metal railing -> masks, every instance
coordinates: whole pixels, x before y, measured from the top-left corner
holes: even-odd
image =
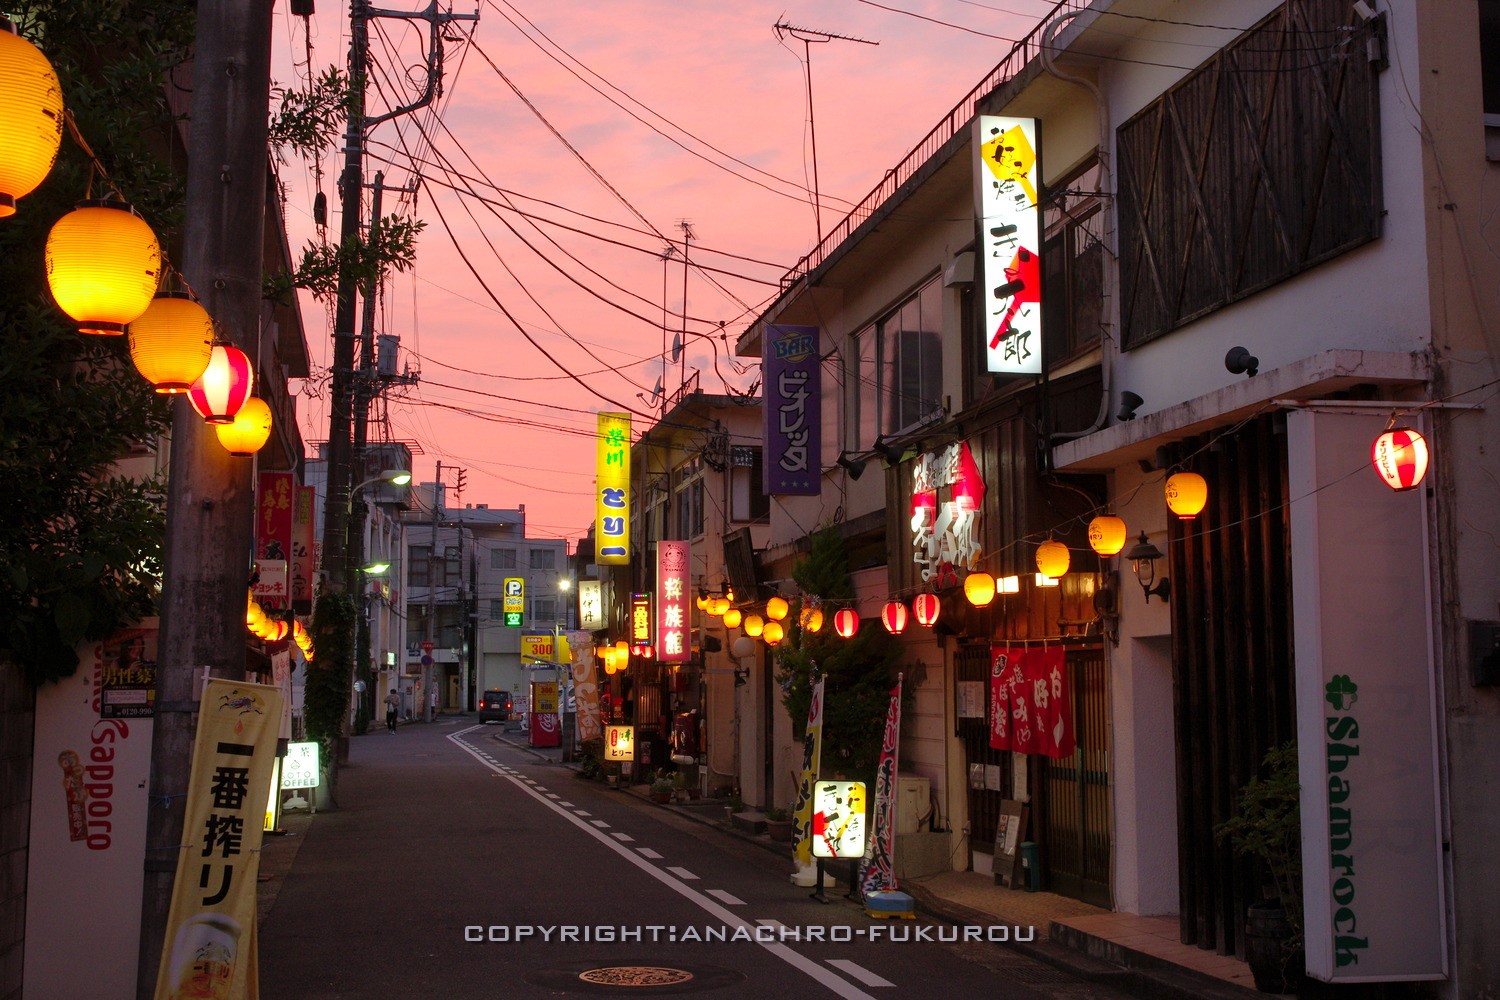
[[[1008,54],[894,167],[888,170],[876,187],[868,194],[805,255],[780,280],[782,294],[817,267],[884,203],[934,155],[972,118],[980,99],[1006,82],[1039,53],[1042,28],[1060,12],[1087,9],[1090,0],[1059,0],[1048,15],[1016,42]]]

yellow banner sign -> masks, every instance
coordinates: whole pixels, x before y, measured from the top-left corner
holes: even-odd
[[[624,565],[629,563],[630,415],[620,413],[599,413],[597,420],[596,509],[596,563],[608,565]]]
[[[156,1000],[211,997],[215,1000],[254,1000],[258,996],[255,946],[257,874],[262,834],[262,811],[270,791],[283,696],[276,686],[213,679],[204,686],[187,795],[183,838],[155,993]]]
[[[566,665],[571,663],[572,656],[571,649],[566,636],[545,634],[521,635],[520,640],[520,650],[522,658],[533,658]]]

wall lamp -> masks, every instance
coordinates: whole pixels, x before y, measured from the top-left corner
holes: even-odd
[[[1170,600],[1170,582],[1168,578],[1156,579],[1156,560],[1164,558],[1164,554],[1148,540],[1147,533],[1143,529],[1136,544],[1125,554],[1125,558],[1131,562],[1135,576],[1142,587],[1148,605],[1152,596],[1158,596],[1164,603]]]
[[[841,452],[835,464],[845,469],[850,479],[858,480],[865,470],[867,463],[863,460],[850,458],[847,453]]]

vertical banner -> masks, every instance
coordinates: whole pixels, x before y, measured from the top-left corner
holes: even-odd
[[[978,160],[974,167],[976,216],[980,219],[981,277],[975,296],[979,299],[988,372],[999,374],[1039,374],[1042,369],[1041,342],[1042,287],[1040,210],[1038,197],[1041,183],[1038,119],[976,116],[972,144]]]
[[[298,486],[295,490],[291,531],[291,543],[290,594],[293,610],[299,614],[310,614],[314,597],[314,588],[313,584],[316,567],[314,563],[314,508],[316,500],[316,487]]]
[[[690,543],[686,541],[657,541],[656,646],[657,659],[665,663],[682,663],[690,660],[688,593]]]
[[[821,366],[818,345],[818,327],[768,325],[764,334],[763,379],[765,429],[764,492],[768,495],[818,495],[821,489]]]
[[[629,563],[629,534],[630,418],[629,414],[602,412],[597,415],[596,493],[596,562],[605,565],[625,565]]]
[[[1287,417],[1288,474],[1291,556],[1295,617],[1294,658],[1299,769],[1306,970],[1315,979],[1332,982],[1439,980],[1447,976],[1450,935],[1444,873],[1446,848],[1441,812],[1437,677],[1431,629],[1440,614],[1429,588],[1434,576],[1425,491],[1392,492],[1372,470],[1349,474],[1387,425],[1387,416],[1293,410]]]
[[[263,808],[269,794],[282,709],[280,692],[275,686],[213,679],[204,684],[186,803],[183,836],[155,994],[157,1000],[184,997],[210,997],[228,1000],[255,1000],[255,963],[256,893]]]
[[[1066,676],[1065,652],[1060,646],[1035,648],[995,646],[992,651],[992,664],[990,684],[990,746],[995,749],[1060,758],[1071,756],[1076,748],[1071,692]]]
[[[796,802],[793,813],[794,826],[793,830],[794,858],[799,869],[794,879],[812,867],[812,827],[814,787],[820,771],[823,716],[824,679],[820,676],[813,682],[807,724],[804,736],[804,755]]]
[[[873,828],[869,857],[862,865],[859,887],[862,896],[877,891],[893,891],[899,888],[894,870],[896,783],[898,770],[901,700],[904,674],[899,674],[897,686],[892,690],[883,735],[881,752],[876,771]]]
[[[280,565],[284,575],[293,553],[293,514],[295,485],[292,472],[260,472],[256,507],[255,544],[254,557],[258,563],[267,562]],[[284,576],[278,592],[266,591],[257,594],[265,607],[285,608],[289,606],[289,589]]]
[[[583,580],[578,582],[578,609],[580,630],[590,632],[599,630],[605,627],[602,605],[602,583],[598,580]]]
[[[586,635],[579,635],[571,646],[572,658],[570,669],[576,704],[576,722],[579,741],[601,738],[602,733],[602,721],[596,662],[593,646]]]

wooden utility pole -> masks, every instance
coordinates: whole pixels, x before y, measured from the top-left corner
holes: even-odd
[[[206,667],[211,676],[243,680],[247,640],[245,617],[251,561],[253,512],[252,463],[228,454],[213,431],[179,395],[174,405],[167,527],[147,829],[137,997],[148,1000],[154,992],[180,846],[192,838],[183,821],[198,706],[194,690]],[[258,363],[267,185],[272,6],[271,0],[251,0],[245,3],[199,4],[193,65],[182,273],[225,337]]]

